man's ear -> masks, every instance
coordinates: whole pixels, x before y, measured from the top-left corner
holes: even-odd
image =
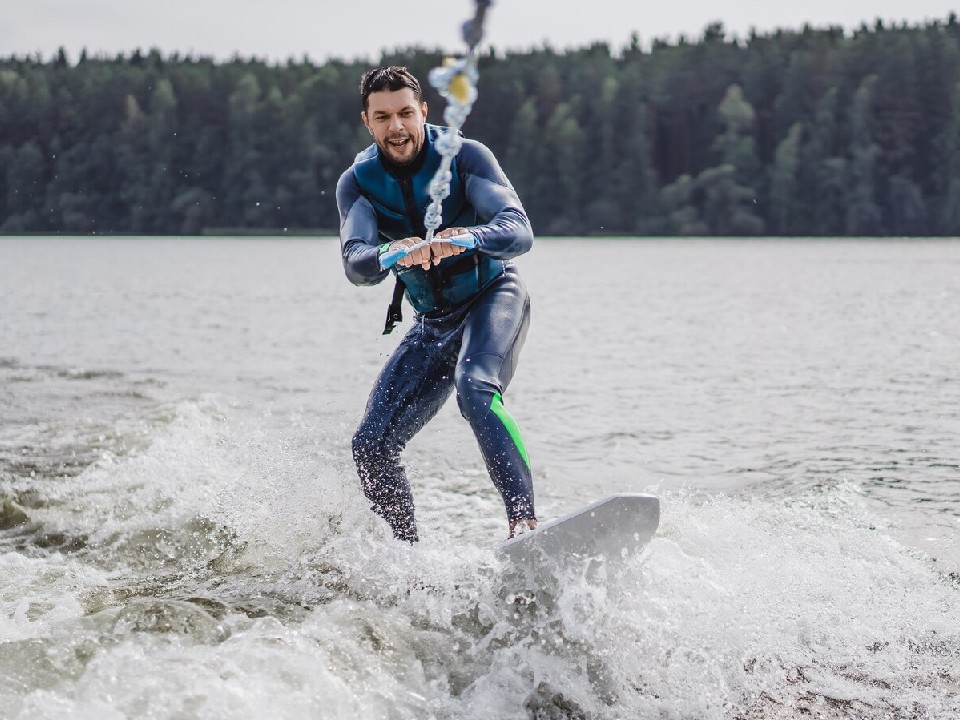
[[[423,101],[421,107],[423,117],[426,118],[428,113],[428,105],[426,101]]]
[[[369,121],[366,112],[362,110],[361,115],[361,119],[363,123],[366,127],[372,136],[373,132],[370,126]]]

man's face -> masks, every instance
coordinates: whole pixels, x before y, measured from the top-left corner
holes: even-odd
[[[413,90],[408,87],[395,91],[382,91],[371,93],[368,97],[367,109],[362,113],[362,119],[381,151],[395,164],[402,165],[410,163],[417,155],[424,143],[427,106],[425,102],[418,103]]]

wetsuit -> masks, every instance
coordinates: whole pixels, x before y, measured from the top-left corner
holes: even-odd
[[[438,411],[455,388],[460,412],[472,427],[493,482],[504,500],[508,521],[535,517],[530,464],[517,424],[503,406],[503,395],[513,376],[529,323],[529,296],[510,259],[530,249],[533,239],[529,221],[515,192],[490,150],[478,142],[465,139],[452,167],[451,195],[444,200],[441,227],[466,227],[477,241],[477,248],[445,259],[427,271],[418,266],[393,269],[418,317],[384,367],[370,395],[363,419],[353,439],[353,453],[364,492],[374,510],[390,524],[396,537],[412,542],[418,539],[412,494],[399,456],[407,443]],[[337,199],[340,215],[342,256],[347,277],[356,285],[378,284],[391,272],[380,267],[379,256],[393,240],[426,235],[422,217],[429,201],[428,186],[441,159],[433,144],[442,130],[427,124],[424,144],[418,156],[407,166],[395,166],[382,156],[375,143],[360,154],[338,182]]]

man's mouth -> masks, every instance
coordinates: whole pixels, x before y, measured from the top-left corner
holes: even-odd
[[[388,139],[387,144],[396,149],[400,149],[404,147],[410,141],[410,137],[404,137],[400,138],[394,138]]]

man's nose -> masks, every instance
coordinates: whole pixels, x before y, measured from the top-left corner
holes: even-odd
[[[403,130],[403,124],[401,119],[399,115],[396,115],[391,118],[390,123],[390,130],[392,131]]]

